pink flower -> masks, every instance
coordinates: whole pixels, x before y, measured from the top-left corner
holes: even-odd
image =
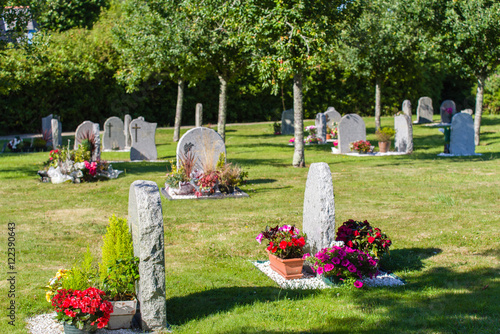
[[[324,267],[324,271],[327,272],[332,271],[334,269],[334,265],[330,263],[326,264]]]
[[[361,288],[363,286],[363,282],[362,282],[358,280],[357,279],[354,283],[354,287],[359,288]]]
[[[323,267],[318,267],[317,272],[317,274],[321,275],[321,273],[322,275],[324,271]]]
[[[264,237],[262,233],[261,233],[256,237],[256,241],[260,243],[258,244],[261,244],[263,237]]]

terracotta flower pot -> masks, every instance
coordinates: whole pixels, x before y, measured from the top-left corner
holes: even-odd
[[[303,274],[302,273],[302,269],[304,261],[302,258],[282,259],[277,257],[269,252],[270,267],[276,272],[285,278],[285,280],[302,278]]]
[[[391,144],[391,141],[386,141],[382,142],[378,142],[379,150],[382,153],[388,152],[390,148]]]
[[[326,138],[328,140],[332,139],[332,137],[329,133],[328,135],[327,133]]]

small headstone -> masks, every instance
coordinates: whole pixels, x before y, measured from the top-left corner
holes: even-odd
[[[359,115],[355,114],[350,114],[343,116],[338,126],[338,147],[341,153],[348,153],[351,151],[349,147],[350,143],[361,140],[366,140],[366,128],[365,124],[363,120]]]
[[[456,113],[456,106],[454,101],[450,100],[446,100],[444,101],[443,101],[440,107],[441,124],[442,123],[451,123],[452,118]]]
[[[401,115],[395,116],[394,123],[394,127],[396,132],[395,137],[394,147],[396,152],[409,153],[413,153],[413,133],[411,117],[405,114],[406,115]]]
[[[58,147],[62,146],[62,125],[58,118],[53,118],[51,121],[52,144],[52,145],[55,150]]]
[[[167,324],[166,290],[165,283],[164,227],[160,194],[156,182],[139,180],[131,184],[129,192],[128,223],[132,235],[134,255],[139,258],[139,272],[140,278],[137,285],[137,295],[140,306],[141,324],[142,330],[149,331],[155,329],[166,328]]]
[[[99,161],[101,156],[101,147],[100,132],[100,128],[98,123],[94,123],[93,126],[93,131],[95,143],[94,150],[92,153],[92,161]]]
[[[196,106],[195,123],[195,127],[200,127],[202,126],[203,108],[202,104],[201,103],[197,103]]]
[[[304,195],[303,218],[303,231],[307,236],[306,251],[314,254],[322,249],[330,246],[335,239],[335,211],[334,196],[331,172],[327,163],[322,162],[318,163],[312,163],[309,170]]]
[[[130,127],[130,123],[132,120],[131,116],[128,114],[127,113],[124,117],[124,127],[125,145],[125,149],[127,149],[129,150],[131,146],[131,140]]]
[[[186,132],[180,139],[178,143],[176,153],[177,163],[177,167],[180,167],[181,160],[191,155],[195,161],[194,168],[200,170],[205,170],[204,166],[207,165],[207,168],[215,169],[218,160],[221,153],[226,154],[226,149],[224,141],[220,135],[215,131],[209,128],[201,127],[197,127]]]
[[[336,111],[334,107],[328,107],[325,113],[327,125],[328,127],[332,128],[334,122],[338,124],[340,121],[342,117],[340,113]]]
[[[474,129],[474,123],[471,115],[464,113],[457,113],[452,119],[450,130],[450,153],[454,155],[475,155]]]
[[[49,138],[49,140],[47,142],[47,146],[53,146],[52,139],[52,119],[54,118],[52,114],[51,114],[46,117],[42,118],[42,133],[45,138]]]
[[[472,116],[474,112],[473,111],[472,109],[464,109],[466,110],[462,110],[461,113],[466,113]]]
[[[412,108],[411,101],[409,100],[404,100],[402,106],[402,110],[404,114],[410,117],[411,120],[412,114]]]
[[[417,108],[417,119],[415,123],[418,124],[428,123],[432,123],[433,119],[433,110],[432,99],[429,97],[421,97],[419,100]]]
[[[281,134],[284,135],[294,135],[294,109],[291,109],[283,111],[282,115],[281,126]]]
[[[120,118],[116,117],[111,117],[106,120],[104,124],[103,145],[103,150],[123,150],[125,147],[125,141],[124,122]]]
[[[74,149],[76,150],[83,139],[88,139],[90,135],[91,136],[94,135],[95,137],[94,128],[94,123],[90,121],[84,121],[84,122],[80,124],[77,128],[75,132],[75,136]]]
[[[326,141],[326,129],[327,125],[326,118],[325,114],[319,112],[316,116],[315,123],[317,134],[317,138],[319,138],[324,144]]]
[[[131,138],[132,144],[130,152],[130,160],[157,160],[157,151],[155,141],[155,135],[157,123],[153,123],[145,122],[143,118],[139,117],[138,119],[134,119],[130,124],[130,128]]]

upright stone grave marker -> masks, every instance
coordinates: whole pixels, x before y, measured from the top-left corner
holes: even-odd
[[[411,117],[407,115],[397,115],[394,120],[394,127],[396,132],[395,137],[395,144],[394,144],[396,152],[407,153],[413,153],[413,133],[412,126]]]
[[[130,123],[132,120],[130,115],[128,114],[127,113],[124,117],[124,128],[125,144],[125,148],[126,150],[130,150],[131,146],[131,140],[130,127]]]
[[[88,138],[93,135],[95,138],[96,132],[95,134],[94,123],[90,121],[84,121],[84,122],[80,124],[77,128],[75,132],[75,136],[74,149],[76,150],[83,139]],[[99,133],[96,134],[99,135]]]
[[[55,150],[58,147],[62,146],[62,124],[58,118],[52,118],[51,123],[51,129],[52,145]]]
[[[410,117],[411,120],[412,114],[412,108],[411,101],[409,100],[404,100],[402,106],[402,110],[404,114]]]
[[[338,147],[341,153],[348,153],[351,151],[349,147],[350,143],[361,140],[366,140],[366,128],[365,124],[363,120],[359,115],[355,114],[350,114],[343,116],[338,126]]]
[[[195,123],[195,127],[200,127],[202,126],[203,108],[202,104],[201,103],[197,103],[196,106]]]
[[[50,137],[50,138],[47,142],[47,146],[53,146],[52,139],[52,119],[54,118],[52,114],[51,114],[43,118],[42,119],[42,133],[45,138]]]
[[[186,132],[181,138],[178,143],[176,153],[177,167],[181,167],[181,161],[190,155],[194,158],[194,168],[198,170],[205,170],[204,166],[206,165],[210,168],[215,169],[218,160],[221,153],[226,154],[226,149],[224,141],[220,135],[215,131],[209,128],[201,127],[197,127]]]
[[[123,150],[125,147],[125,141],[124,122],[119,118],[114,116],[107,119],[104,124],[103,145],[103,150],[116,150],[114,149]]]
[[[159,190],[157,184],[151,181],[138,180],[131,184],[129,192],[128,224],[132,235],[134,252],[134,256],[139,257],[139,272],[140,278],[137,285],[137,295],[140,306],[141,324],[142,330],[151,331],[155,329],[166,328],[167,324],[166,290],[165,281],[164,231],[161,201]]]
[[[415,123],[418,124],[428,123],[432,123],[433,119],[433,110],[432,99],[428,97],[421,97],[419,100],[417,108],[417,119]]]
[[[155,141],[155,135],[157,123],[151,123],[147,122],[141,117],[137,118],[139,119],[134,119],[130,124],[131,139],[132,143],[130,154],[130,160],[157,160],[157,151]]]
[[[336,111],[334,107],[328,107],[325,113],[327,125],[328,127],[332,128],[334,122],[338,124],[340,121],[342,117],[340,113]]]
[[[321,113],[316,114],[315,124],[317,133],[317,137],[322,141],[320,142],[326,143],[326,129],[327,125],[326,118],[325,114]]]
[[[327,163],[322,162],[320,163],[312,163],[309,169],[304,196],[303,217],[303,232],[307,234],[306,251],[314,254],[322,249],[330,246],[335,239],[335,210],[333,186],[330,168]]]
[[[451,100],[446,100],[444,101],[443,101],[440,107],[440,108],[441,123],[451,123],[452,117],[457,113],[456,108],[455,102]]]
[[[294,109],[291,109],[283,111],[282,115],[281,126],[281,134],[284,135],[294,135]]]
[[[94,123],[93,126],[94,139],[95,143],[94,150],[92,153],[92,161],[99,161],[101,156],[101,147],[100,132],[100,128],[98,123]]]
[[[475,155],[474,128],[474,123],[471,115],[464,113],[458,113],[452,118],[450,130],[451,130],[450,137],[450,153],[456,155]]]

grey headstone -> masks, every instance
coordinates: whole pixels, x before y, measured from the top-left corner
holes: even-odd
[[[451,130],[450,137],[450,153],[456,155],[475,155],[474,128],[474,123],[471,115],[464,113],[457,113],[452,119],[450,130]]]
[[[94,128],[94,123],[90,121],[84,121],[84,122],[80,124],[77,128],[75,132],[75,136],[74,149],[78,149],[78,146],[84,138],[90,134],[94,134],[95,137]]]
[[[355,114],[350,114],[343,116],[338,126],[338,147],[341,153],[348,153],[351,151],[349,147],[350,143],[360,140],[366,140],[366,128],[365,124],[363,120],[359,115]]]
[[[130,124],[130,129],[132,144],[130,152],[130,160],[157,160],[157,151],[155,141],[155,135],[157,123],[153,123],[145,122],[141,116],[137,119],[133,120]]]
[[[62,146],[62,125],[58,118],[53,118],[51,121],[52,144],[52,145],[55,150],[58,147]]]
[[[203,165],[208,164],[213,169],[215,169],[218,160],[221,153],[226,154],[226,149],[224,141],[220,135],[215,131],[209,128],[201,127],[197,127],[186,132],[180,139],[178,143],[176,153],[177,167],[180,167],[181,161],[184,158],[189,154],[192,154],[195,161],[195,169],[204,170]]]
[[[124,117],[124,126],[125,144],[125,149],[130,149],[131,145],[130,123],[132,120],[131,116],[128,114],[127,114]]]
[[[328,127],[332,128],[334,122],[338,124],[340,121],[342,117],[340,113],[336,111],[334,107],[328,107],[325,113],[327,125]]]
[[[98,123],[94,123],[93,126],[93,130],[95,141],[94,151],[92,153],[92,161],[99,161],[101,156],[101,147],[100,132],[100,128]]]
[[[303,218],[303,231],[307,236],[306,247],[306,251],[314,254],[322,249],[330,246],[335,239],[335,211],[334,196],[331,172],[327,163],[321,162],[319,163],[312,163],[309,170],[304,195]]]
[[[409,100],[404,100],[402,106],[402,110],[404,114],[410,117],[411,120],[412,114],[412,108],[411,101]]]
[[[474,112],[472,109],[464,109],[466,110],[462,110],[461,113],[466,113],[472,116]]]
[[[432,123],[433,119],[433,115],[434,111],[433,110],[432,99],[429,97],[421,97],[419,100],[417,108],[417,117],[416,124],[431,123]]]
[[[195,126],[197,127],[201,127],[202,126],[203,112],[203,107],[201,103],[197,103],[196,106],[195,122]]]
[[[281,134],[284,135],[294,135],[294,109],[291,109],[283,111],[282,115],[281,126]]]
[[[52,141],[52,123],[53,115],[51,114],[46,117],[42,118],[42,133],[44,137],[48,137],[50,138],[47,142],[47,146],[53,146]]]
[[[136,287],[138,300],[140,305],[141,323],[142,330],[150,331],[154,329],[165,328],[167,324],[166,289],[165,284],[164,226],[160,194],[157,184],[151,181],[137,180],[132,183],[129,190],[128,224],[131,231],[133,241],[134,255],[139,258],[139,272],[140,278]]]
[[[443,101],[440,107],[440,108],[441,123],[451,123],[452,117],[457,113],[456,108],[455,102],[451,100],[446,100],[444,101]]]
[[[111,117],[106,120],[104,124],[103,145],[103,150],[111,150],[116,149],[123,150],[125,147],[125,143],[124,122],[120,118],[116,117]]]
[[[411,117],[407,115],[399,115],[395,116],[394,123],[394,127],[396,132],[395,137],[394,147],[396,152],[411,153],[413,152],[413,133]]]
[[[317,136],[323,143],[326,142],[326,129],[327,125],[326,118],[325,114],[321,113],[316,114],[315,124],[317,132]]]

